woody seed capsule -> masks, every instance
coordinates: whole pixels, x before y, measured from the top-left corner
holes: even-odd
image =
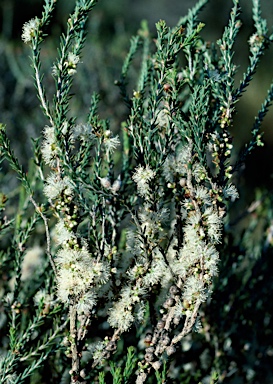
[[[153,361],[154,357],[154,354],[152,353],[146,353],[144,357],[147,362],[149,362]]]
[[[177,294],[179,290],[178,290],[177,286],[173,285],[172,285],[169,290],[171,296],[172,295],[176,295]]]
[[[176,352],[176,348],[172,345],[168,347],[167,346],[166,351],[167,355],[169,356],[175,353]]]
[[[108,189],[111,187],[111,183],[109,179],[106,177],[102,178],[100,178],[101,185],[105,188]]]
[[[169,298],[164,302],[163,307],[167,309],[168,308],[172,307],[174,303],[174,300],[171,298]]]
[[[159,370],[161,366],[161,362],[159,361],[157,361],[151,364],[152,366],[155,370]]]
[[[167,346],[170,342],[170,338],[168,336],[164,336],[162,340],[162,345]]]
[[[165,322],[161,320],[159,320],[157,324],[157,328],[159,329],[163,329],[165,325]]]

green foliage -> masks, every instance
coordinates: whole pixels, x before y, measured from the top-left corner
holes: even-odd
[[[41,137],[33,138],[33,156],[21,165],[4,125],[0,125],[0,154],[2,191],[0,195],[0,268],[3,278],[1,284],[0,325],[4,332],[1,340],[0,383],[43,383],[50,372],[53,383],[169,383],[259,382],[261,376],[250,363],[258,356],[265,356],[264,369],[268,383],[273,378],[267,368],[273,351],[250,336],[254,318],[249,307],[255,300],[260,312],[259,327],[268,327],[267,335],[272,340],[270,304],[266,300],[272,287],[270,281],[261,288],[259,284],[269,271],[262,265],[272,251],[272,198],[267,190],[257,190],[254,203],[234,220],[233,202],[239,197],[235,184],[238,172],[254,149],[262,145],[261,125],[272,102],[273,88],[272,83],[254,121],[251,138],[235,160],[231,130],[237,105],[251,81],[262,56],[272,40],[258,0],[253,0],[253,34],[249,39],[249,64],[238,86],[235,80],[234,45],[241,26],[239,0],[234,0],[227,24],[220,39],[216,43],[204,41],[202,36],[205,25],[199,21],[200,13],[208,1],[201,0],[172,29],[161,19],[156,25],[156,36],[151,35],[147,22],[143,22],[137,36],[133,37],[117,84],[127,112],[118,135],[111,130],[110,121],[99,115],[99,94],[93,92],[86,116],[76,116],[73,106],[81,96],[74,84],[82,63],[89,14],[97,0],[76,0],[51,65],[54,89],[43,75],[43,58],[42,51],[56,7],[57,0],[45,0],[41,18],[36,17],[23,25],[22,40],[31,47],[33,76],[40,105],[46,121]],[[6,176],[16,180],[13,189],[4,184]],[[254,357],[238,356],[239,351],[250,350]]]

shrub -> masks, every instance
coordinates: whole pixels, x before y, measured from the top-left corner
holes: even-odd
[[[41,50],[57,0],[45,0],[42,16],[23,24],[22,40],[31,47],[33,75],[41,107],[48,122],[40,138],[33,139],[33,156],[26,171],[16,157],[3,124],[0,131],[1,156],[16,173],[20,183],[17,189],[1,194],[1,256],[2,286],[1,323],[4,333],[1,343],[2,353],[0,376],[2,383],[45,382],[97,383],[192,382],[221,382],[235,374],[250,382],[255,375],[255,369],[246,363],[241,373],[231,346],[233,337],[221,328],[230,309],[228,303],[222,312],[220,298],[235,291],[225,289],[233,277],[234,259],[247,257],[247,249],[236,246],[229,219],[230,206],[239,196],[235,185],[236,177],[247,157],[255,147],[263,145],[260,127],[272,100],[273,90],[271,85],[255,119],[250,140],[237,158],[232,156],[233,140],[230,131],[238,102],[251,81],[261,57],[273,38],[261,14],[259,0],[253,0],[254,31],[249,40],[249,65],[238,86],[235,82],[234,43],[241,26],[239,0],[234,0],[228,23],[221,38],[215,43],[208,43],[202,39],[203,23],[198,22],[198,15],[208,1],[201,0],[171,29],[162,19],[156,24],[157,36],[153,39],[145,22],[132,41],[117,84],[128,111],[127,119],[122,124],[119,134],[113,134],[108,121],[98,115],[99,96],[93,93],[89,113],[85,120],[71,112],[73,103],[77,98],[77,89],[72,91],[86,37],[86,21],[97,0],[76,0],[75,7],[68,20],[66,32],[61,35],[57,58],[52,65],[52,75],[55,81],[54,95],[48,94],[41,68]],[[269,252],[271,243],[269,236],[259,238],[260,252]],[[249,299],[253,288],[247,275],[241,279]],[[131,81],[129,71],[132,66],[139,69],[138,78]],[[269,225],[271,201],[268,196],[265,227]],[[245,237],[251,234],[253,225],[250,221]],[[188,358],[186,353],[190,345],[194,355]],[[192,334],[194,330],[200,332],[198,338]],[[225,353],[234,357],[225,360]],[[217,292],[211,300],[213,288]],[[220,275],[217,279],[221,259]]]

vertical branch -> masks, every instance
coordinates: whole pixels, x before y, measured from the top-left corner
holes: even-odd
[[[51,252],[51,242],[48,224],[48,220],[46,216],[44,215],[43,211],[43,207],[39,207],[31,194],[30,196],[30,200],[35,208],[37,213],[40,215],[44,223],[46,236],[46,241],[47,245],[46,252],[50,262],[52,268],[55,275],[56,277],[57,273],[56,267]]]
[[[75,384],[75,382],[78,382],[80,370],[80,359],[78,351],[78,342],[77,321],[77,312],[75,302],[71,301],[70,304],[69,310],[70,322],[70,334],[71,352],[72,358],[71,373],[70,371],[71,377],[71,384]]]

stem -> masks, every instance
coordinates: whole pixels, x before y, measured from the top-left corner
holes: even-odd
[[[38,67],[36,63],[36,56],[35,54],[33,61],[33,65],[34,67],[36,84],[38,92],[38,96],[42,105],[42,109],[43,108],[46,115],[49,119],[51,125],[54,126],[54,123],[46,101],[45,93],[41,83]]]
[[[190,316],[187,316],[187,317],[184,324],[183,329],[178,335],[174,337],[171,343],[173,345],[177,343],[185,336],[189,333],[191,332],[193,326],[194,326],[196,319],[198,315],[198,311],[201,304],[200,300],[199,302],[198,300],[195,305],[194,309]]]
[[[70,305],[70,312],[69,310],[70,318],[70,336],[72,360],[71,377],[71,384],[75,384],[75,382],[78,382],[79,375],[80,369],[80,358],[78,352],[78,347],[77,326],[77,315],[76,306],[74,301],[72,301]]]
[[[44,214],[43,213],[41,207],[38,206],[38,205],[31,194],[30,196],[30,200],[34,206],[36,210],[43,220],[44,221],[46,237],[47,246],[46,253],[48,257],[55,275],[56,277],[57,273],[57,272],[55,264],[50,250],[51,246],[50,247],[51,242],[48,224],[48,220]]]

